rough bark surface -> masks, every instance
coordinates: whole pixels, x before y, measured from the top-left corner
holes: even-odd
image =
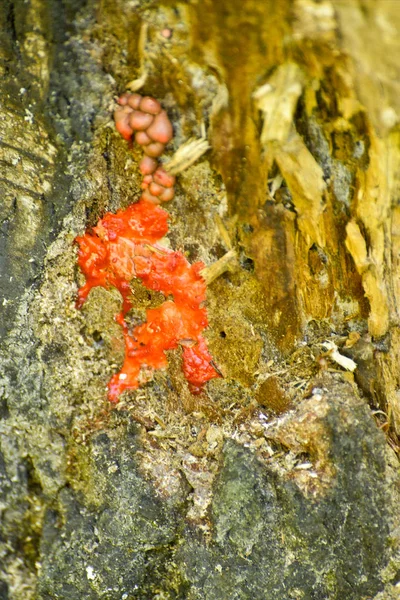
[[[399,227],[400,12],[397,0],[324,0],[161,2],[149,0],[4,0],[0,5],[1,298],[0,495],[0,599],[187,599],[191,600],[394,599],[400,594],[400,478],[398,456],[400,424]],[[139,150],[128,145],[115,131],[111,115],[115,97],[129,85],[160,99],[174,125],[174,140],[166,150],[169,157],[188,139],[206,134],[212,149],[178,177],[176,199],[169,205],[171,246],[210,266],[233,249],[222,273],[209,285],[207,341],[223,377],[209,382],[205,394],[193,397],[181,372],[180,351],[170,351],[169,366],[139,391],[126,393],[115,408],[107,400],[104,386],[123,361],[123,337],[114,319],[122,301],[116,290],[94,289],[80,312],[74,305],[82,277],[77,268],[74,238],[104,215],[140,198]],[[136,282],[132,287],[137,315],[161,301]]]

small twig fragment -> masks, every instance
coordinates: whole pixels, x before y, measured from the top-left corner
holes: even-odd
[[[201,270],[200,274],[208,285],[220,276],[225,272],[230,269],[232,264],[236,259],[236,250],[231,250],[222,257],[214,263]]]
[[[140,69],[141,75],[138,79],[133,80],[127,84],[126,89],[135,92],[144,86],[147,80],[148,74],[145,64],[145,57],[146,55],[145,50],[147,41],[148,29],[148,22],[143,22],[140,33],[139,40],[138,49],[140,57]]]
[[[323,343],[324,348],[329,352],[329,357],[343,368],[348,371],[352,372],[357,368],[357,364],[351,359],[341,354],[338,350],[338,348],[335,343],[330,341],[327,341]]]
[[[145,84],[147,80],[148,74],[146,70],[144,69],[141,76],[137,79],[133,80],[126,85],[126,89],[130,90],[131,92],[135,92],[142,88]]]
[[[220,235],[224,243],[229,250],[233,249],[232,248],[232,243],[228,232],[223,221],[219,215],[215,215],[214,218],[216,224]]]
[[[210,148],[207,139],[203,138],[196,139],[191,138],[181,146],[175,153],[169,161],[163,164],[163,169],[172,175],[176,175],[192,165],[199,158]]]

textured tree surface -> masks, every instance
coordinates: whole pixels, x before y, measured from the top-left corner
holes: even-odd
[[[391,600],[400,596],[400,477],[398,456],[400,424],[400,331],[399,327],[400,177],[400,10],[398,0],[232,0],[177,2],[170,0],[4,0],[0,4],[1,309],[0,496],[0,599],[315,600]],[[209,268],[207,342],[222,377],[209,382],[203,395],[192,396],[181,371],[181,350],[169,351],[169,367],[137,391],[126,392],[115,407],[107,401],[106,384],[123,363],[123,335],[114,318],[122,302],[117,290],[95,288],[81,311],[75,308],[77,289],[84,282],[77,266],[74,239],[106,213],[139,200],[141,152],[118,136],[111,116],[116,96],[128,88],[159,98],[173,123],[175,137],[165,152],[168,159],[189,139],[206,135],[211,149],[178,176],[176,197],[170,204],[170,247],[183,251],[191,262],[202,259]],[[165,298],[133,283],[133,324]]]

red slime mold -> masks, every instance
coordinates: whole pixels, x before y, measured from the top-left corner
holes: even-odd
[[[79,290],[77,306],[82,306],[92,288],[98,286],[107,287],[114,286],[119,290],[123,298],[122,310],[115,318],[122,327],[125,340],[125,359],[121,371],[113,376],[108,385],[110,402],[118,402],[119,395],[126,389],[135,389],[150,378],[153,371],[167,366],[166,350],[183,346],[183,371],[193,393],[200,392],[205,382],[220,375],[214,367],[202,332],[208,326],[207,313],[203,305],[206,297],[206,284],[199,272],[205,267],[202,262],[190,264],[182,253],[168,249],[156,243],[168,232],[168,213],[159,207],[143,199],[116,214],[107,213],[91,231],[75,239],[79,246],[78,263],[87,281]],[[147,321],[130,331],[125,317],[132,306],[130,280],[137,278],[149,289],[160,292],[166,296],[172,296],[174,300],[167,300],[160,306],[146,311]]]

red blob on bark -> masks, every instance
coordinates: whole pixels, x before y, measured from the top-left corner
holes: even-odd
[[[77,306],[81,307],[94,286],[117,287],[123,298],[122,311],[115,317],[123,329],[126,349],[124,363],[120,372],[113,376],[108,386],[110,402],[117,402],[120,395],[125,389],[135,389],[151,378],[152,371],[168,366],[165,351],[183,346],[183,372],[194,393],[199,392],[206,381],[220,376],[212,364],[212,359],[202,334],[208,323],[206,310],[203,305],[206,295],[206,283],[199,273],[204,266],[201,261],[191,265],[182,253],[167,249],[157,243],[168,231],[168,212],[142,199],[140,202],[114,214],[107,213],[91,231],[75,239],[79,246],[78,263],[87,281],[79,290]],[[146,310],[147,321],[130,331],[124,317],[132,307],[130,281],[138,277],[147,288],[174,297],[157,308]]]

